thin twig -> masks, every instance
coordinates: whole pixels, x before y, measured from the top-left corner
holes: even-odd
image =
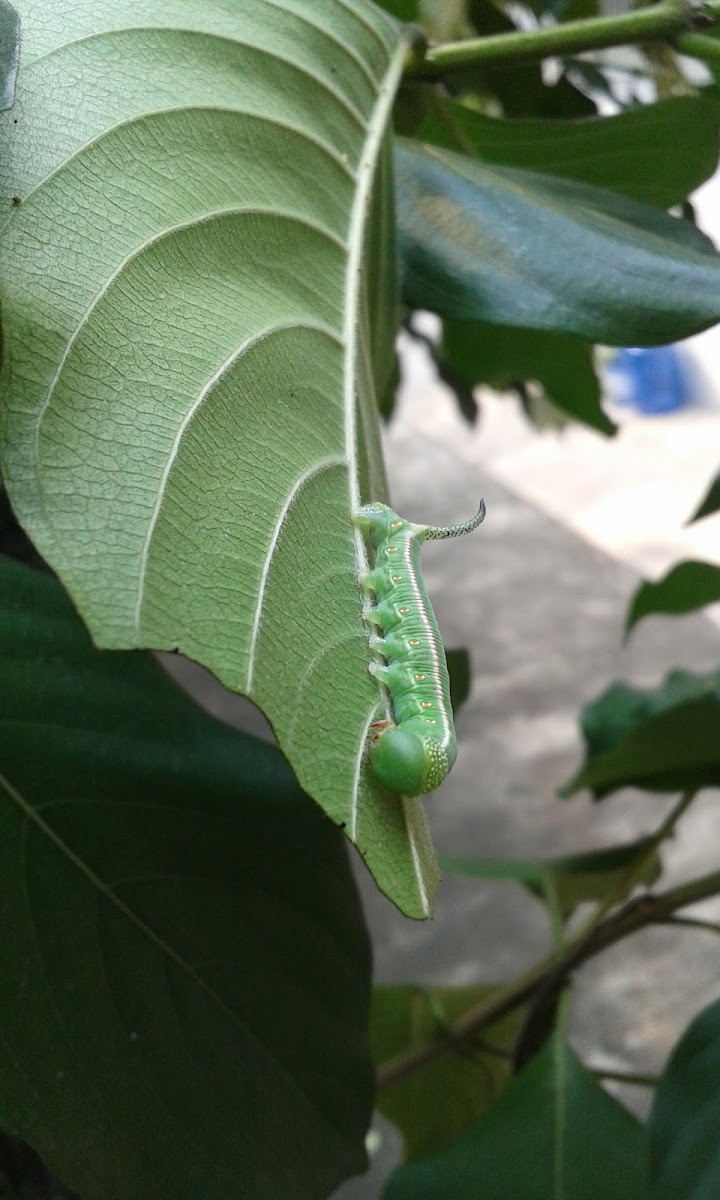
[[[529,999],[541,989],[546,988],[565,978],[587,960],[639,930],[666,920],[677,910],[720,893],[720,870],[657,894],[647,893],[630,900],[617,912],[607,917],[579,942],[573,943],[561,956],[551,955],[514,982],[470,1009],[450,1027],[442,1038],[398,1055],[381,1065],[376,1079],[380,1089],[393,1086],[429,1062],[462,1049],[469,1039]]]
[[[715,935],[720,935],[720,922],[714,922],[697,918],[682,916],[672,916],[659,923],[671,926],[688,928],[702,931],[709,932]]]

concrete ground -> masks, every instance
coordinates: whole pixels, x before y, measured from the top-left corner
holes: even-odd
[[[622,616],[639,574],[658,575],[683,556],[720,559],[720,516],[684,531],[682,525],[720,463],[720,411],[710,404],[666,417],[637,418],[622,410],[623,429],[611,442],[578,428],[540,435],[528,427],[510,398],[488,396],[476,430],[463,423],[445,389],[433,383],[420,351],[411,351],[396,419],[386,434],[386,454],[393,504],[404,516],[439,524],[463,520],[484,496],[489,515],[478,533],[459,542],[428,543],[423,549],[424,573],[447,647],[467,646],[472,656],[473,690],[458,719],[459,757],[453,772],[427,809],[439,853],[487,856],[554,855],[632,839],[655,828],[673,799],[629,790],[594,806],[587,796],[560,802],[555,791],[581,760],[577,710],[615,678],[651,685],[672,665],[703,671],[720,662],[720,630],[706,616],[646,619],[626,647],[621,646]],[[591,1065],[619,1071],[657,1072],[683,1027],[700,1008],[720,994],[720,941],[704,933],[656,929],[636,936],[584,968],[577,977],[572,1026],[576,1046]],[[375,947],[376,978],[386,982],[464,983],[506,980],[530,964],[550,945],[544,911],[516,885],[447,877],[442,883],[432,924],[417,924],[400,917],[359,866],[358,876]],[[701,796],[663,856],[668,884],[717,868],[720,827],[719,794]],[[336,1200],[373,1200],[398,1149],[387,1127],[375,1136],[376,1152],[369,1175],[340,1189]],[[647,1107],[647,1093],[625,1087],[621,1098],[640,1113]],[[702,910],[720,917],[720,904],[712,902]]]
[[[422,352],[414,348],[406,359],[404,388],[385,442],[393,505],[406,517],[441,524],[466,519],[484,496],[489,514],[481,529],[469,538],[423,546],[424,575],[447,647],[466,646],[472,655],[472,695],[458,716],[459,754],[455,769],[427,807],[437,850],[444,855],[548,856],[626,841],[655,829],[673,799],[627,791],[594,806],[587,796],[560,802],[555,789],[572,774],[582,755],[576,717],[581,706],[618,677],[640,685],[652,685],[673,665],[703,672],[720,663],[720,630],[706,616],[649,619],[639,625],[627,647],[621,645],[623,613],[641,572],[656,576],[679,558],[694,555],[720,560],[720,516],[684,531],[682,525],[720,463],[720,410],[709,404],[664,417],[634,418],[622,409],[623,431],[611,442],[578,428],[541,435],[530,429],[510,398],[487,396],[477,428],[467,427],[445,389],[433,380]],[[615,948],[577,974],[572,1023],[575,1044],[589,1064],[619,1071],[657,1072],[688,1019],[720,992],[720,940],[699,932],[653,929]],[[448,877],[442,882],[432,923],[404,919],[378,891],[358,860],[357,875],[374,944],[376,980],[456,984],[509,980],[550,946],[544,911],[519,886]],[[706,793],[696,802],[663,856],[668,884],[717,868],[720,819],[717,794]],[[392,1130],[376,1130],[371,1172],[339,1189],[334,1200],[376,1200],[384,1174],[398,1157]],[[256,732],[266,729],[260,716],[187,663],[183,668],[210,709]],[[647,1104],[647,1093],[625,1087],[621,1098],[641,1113]],[[720,904],[711,902],[702,910],[720,917]]]

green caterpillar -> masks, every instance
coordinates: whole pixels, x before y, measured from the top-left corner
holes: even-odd
[[[482,500],[477,514],[466,523],[445,528],[409,523],[383,503],[371,503],[359,509],[353,519],[374,552],[374,567],[359,580],[369,602],[363,609],[363,620],[383,635],[371,634],[370,647],[385,659],[385,665],[372,660],[368,669],[389,691],[395,721],[380,721],[373,724],[370,757],[374,775],[387,790],[412,797],[432,791],[442,782],[456,759],[456,739],[450,697],[447,664],[437,622],[422,580],[419,559],[419,545],[422,540],[454,537],[473,531],[485,517],[485,506]]]

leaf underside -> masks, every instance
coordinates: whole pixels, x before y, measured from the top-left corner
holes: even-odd
[[[14,99],[19,53],[20,27],[17,13],[7,0],[0,0],[0,111],[4,111],[12,107]]]
[[[0,126],[0,186],[20,199],[5,227],[3,241],[7,401],[2,420],[2,469],[15,512],[71,594],[98,646],[178,648],[263,708],[301,784],[357,845],[380,886],[411,916],[428,916],[437,873],[420,806],[379,792],[367,770],[367,729],[382,701],[367,669],[369,654],[357,579],[365,551],[349,520],[358,503],[385,496],[376,406],[392,373],[396,307],[391,162],[386,125],[405,50],[397,25],[367,0],[122,0],[80,0],[70,5],[24,0],[21,84],[11,124]]]

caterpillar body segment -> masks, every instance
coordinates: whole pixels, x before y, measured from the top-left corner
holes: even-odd
[[[371,629],[370,646],[385,662],[371,661],[368,670],[388,688],[395,722],[376,722],[371,733],[370,760],[378,781],[389,790],[412,797],[432,791],[442,782],[456,759],[456,740],[450,697],[447,664],[437,622],[423,583],[419,559],[419,544],[426,538],[456,537],[476,529],[486,514],[482,501],[477,514],[465,524],[443,527],[420,525],[405,521],[386,505],[378,502],[360,508],[353,518],[374,553],[374,566],[360,581],[367,599],[362,616]]]

